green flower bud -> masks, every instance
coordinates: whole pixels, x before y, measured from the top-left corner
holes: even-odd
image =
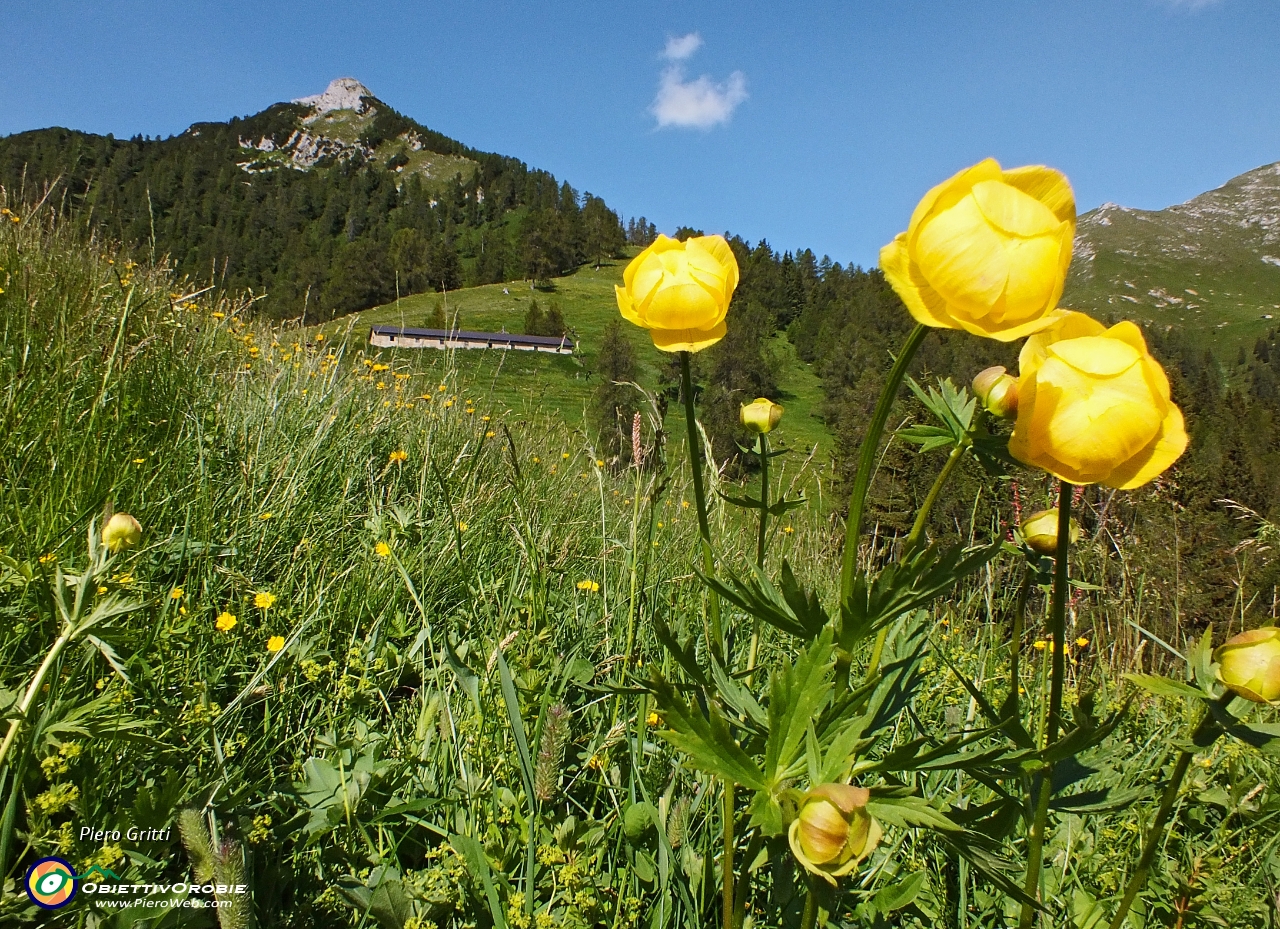
[[[1056,507],[1051,509],[1038,511],[1023,521],[1019,528],[1022,536],[1027,545],[1040,555],[1056,556],[1058,539],[1057,535],[1059,511]],[[1079,540],[1080,533],[1079,525],[1072,519],[1070,525],[1070,540],[1073,543]]]
[[[121,513],[115,513],[102,529],[102,542],[113,554],[135,546],[140,542],[142,529],[137,520],[129,514]]]
[[[788,835],[790,847],[798,862],[807,870],[834,885],[838,878],[851,873],[861,861],[875,849],[882,835],[881,827],[865,808],[870,798],[868,789],[830,782],[813,789],[802,800],[797,818],[790,825]]]
[[[784,407],[765,398],[758,398],[751,403],[741,405],[740,412],[740,420],[742,425],[752,432],[758,434],[764,434],[769,432],[778,425],[784,411]]]
[[[1224,685],[1241,697],[1258,703],[1280,701],[1280,627],[1270,626],[1244,632],[1228,640],[1214,652],[1214,659],[1218,663],[1217,676]]]
[[[989,412],[998,417],[1010,418],[1016,415],[1018,403],[1018,390],[1017,379],[1007,373],[1003,366],[993,366],[982,371],[973,379],[972,387],[975,394]]]

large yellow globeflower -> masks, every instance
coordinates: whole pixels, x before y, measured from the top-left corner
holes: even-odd
[[[987,159],[931,189],[914,209],[908,228],[880,251],[880,264],[884,274],[918,323],[933,327],[959,329],[1005,342],[1021,338],[1047,325],[1061,295],[1072,252],[1076,221],[1075,197],[1064,174],[1043,166],[1026,166],[1003,171],[995,159]]]
[[[664,351],[699,351],[719,341],[726,333],[725,319],[733,292],[739,280],[738,265],[731,249],[723,237],[716,235],[690,238],[683,242],[661,235],[630,263],[624,273],[624,286],[615,288],[619,308],[624,319],[650,331],[655,346]]]
[[[1082,313],[1068,312],[1048,328],[1028,338],[1021,351],[1017,420],[1008,446],[1012,456],[1074,484],[1100,483],[1126,490],[1148,483],[1169,467],[1185,450],[1188,440],[1181,411],[1171,402],[1169,383],[1161,366],[1149,353],[1140,329],[1128,320],[1108,328]]]

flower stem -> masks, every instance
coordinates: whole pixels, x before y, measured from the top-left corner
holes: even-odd
[[[769,454],[767,434],[761,433],[757,438],[757,447],[761,479],[759,522],[756,565],[763,570],[765,558],[769,497],[769,481],[768,470]],[[747,667],[748,671],[753,671],[757,661],[761,630],[761,621],[759,617],[753,617],[751,636]],[[750,673],[745,681],[748,687],[752,686],[754,676]]]
[[[807,891],[800,925],[800,929],[813,929],[816,923],[817,909],[817,897],[811,886]]]
[[[1049,622],[1052,637],[1050,699],[1044,741],[1046,750],[1056,743],[1060,726],[1065,672],[1065,620],[1068,589],[1068,568],[1070,541],[1070,520],[1073,486],[1065,481],[1060,481],[1058,523],[1052,599]],[[1051,765],[1039,775],[1036,809],[1029,839],[1027,874],[1024,889],[1029,899],[1035,899],[1038,895],[1043,849],[1052,789],[1053,769]],[[1030,929],[1035,911],[1034,903],[1024,901],[1020,916],[1019,929]]]
[[[723,812],[723,858],[722,883],[723,929],[734,929],[735,900],[734,891],[734,848],[735,786],[732,781],[726,779],[724,785]]]
[[[969,447],[968,442],[962,442],[954,447],[930,489],[917,515],[904,547],[904,554],[911,551],[922,536],[929,516],[942,490]]]
[[[1109,925],[1109,929],[1120,929],[1137,895],[1146,881],[1153,863],[1184,779],[1194,753],[1185,750],[1179,753],[1169,782],[1166,787],[1155,819],[1151,827],[1135,870],[1129,881],[1117,912]],[[1192,742],[1199,748],[1208,747],[1221,733],[1221,729],[1212,715],[1206,713],[1199,723],[1192,737]],[[1235,696],[1228,691],[1218,702],[1224,708]]]
[[[841,573],[841,602],[846,601],[852,592],[856,570],[858,542],[860,538],[866,499],[880,439],[890,411],[909,365],[928,331],[924,325],[917,325],[910,334],[890,371],[862,444],[846,524],[846,534]]]
[[[704,573],[709,577],[714,574],[715,567],[702,474],[702,445],[696,422],[691,367],[691,353],[683,350],[680,354],[683,396],[688,435],[689,457],[695,501],[698,519]],[[710,626],[708,632],[708,646],[713,649],[721,648],[723,642],[718,595],[713,590],[708,592],[708,610]]]

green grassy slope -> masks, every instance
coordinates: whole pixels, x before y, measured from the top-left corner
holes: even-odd
[[[574,357],[496,350],[458,352],[454,363],[475,391],[484,391],[494,402],[516,411],[540,409],[559,414],[570,427],[579,427],[597,382],[591,374],[604,330],[618,313],[613,288],[621,280],[625,259],[595,267],[588,264],[570,276],[556,279],[552,291],[532,290],[528,283],[515,282],[469,288],[446,294],[418,294],[317,327],[329,338],[339,336],[352,348],[367,340],[371,325],[425,326],[435,304],[444,302],[451,321],[456,313],[458,327],[479,330],[520,332],[531,298],[544,308],[557,300],[580,348]],[[779,336],[772,347],[781,364],[782,402],[788,409],[783,438],[793,447],[807,452],[817,445],[820,460],[825,460],[832,444],[831,435],[817,414],[823,398],[820,381],[809,365],[799,360],[789,341]],[[655,349],[645,330],[627,326],[626,331],[638,353],[642,387],[656,389],[669,357]],[[381,360],[409,365],[413,370],[443,369],[449,362],[445,353],[434,350],[370,350]],[[679,409],[673,404],[667,429],[682,435],[684,428]]]
[[[1136,317],[1157,327],[1182,327],[1204,333],[1209,343],[1222,350],[1249,343],[1277,325],[1280,314],[1280,167],[1279,163],[1252,170],[1190,201],[1158,211],[1132,210],[1109,203],[1080,217],[1075,256],[1063,303],[1098,315]]]

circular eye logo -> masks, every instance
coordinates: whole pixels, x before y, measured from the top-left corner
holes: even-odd
[[[48,909],[55,909],[63,907],[75,896],[77,888],[74,871],[68,862],[58,857],[48,857],[37,860],[28,871],[25,880],[25,888],[30,899],[38,906]]]

